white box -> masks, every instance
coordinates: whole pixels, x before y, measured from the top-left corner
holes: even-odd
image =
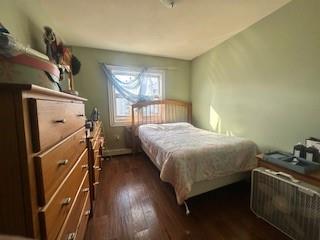
[[[306,147],[310,147],[313,146],[319,150],[320,153],[320,141],[308,139],[306,139]]]

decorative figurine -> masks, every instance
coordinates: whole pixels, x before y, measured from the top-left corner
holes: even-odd
[[[46,26],[44,28],[45,32],[43,36],[45,44],[46,44],[46,53],[49,58],[50,61],[57,64],[59,63],[58,47],[57,42],[56,36],[52,29],[50,27]]]
[[[60,72],[60,81],[65,80],[65,72],[67,76],[68,88],[62,91],[74,95],[78,95],[78,92],[74,88],[74,81],[73,76],[79,73],[81,66],[80,62],[72,53],[70,49],[64,46],[62,42],[58,42],[56,35],[50,27],[44,27],[45,32],[43,36],[44,41],[46,45],[46,51],[50,61],[58,65]]]

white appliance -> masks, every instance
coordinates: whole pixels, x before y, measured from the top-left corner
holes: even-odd
[[[282,172],[277,172],[264,168],[257,168],[252,171],[251,204],[251,209],[256,215],[275,227],[291,238],[299,240],[320,240],[320,188],[311,185],[293,178],[292,176]]]

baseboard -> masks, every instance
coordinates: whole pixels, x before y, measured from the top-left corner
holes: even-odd
[[[107,150],[104,152],[105,156],[114,156],[121,155],[130,154],[132,153],[132,149],[130,148],[122,148],[120,149],[111,149]]]

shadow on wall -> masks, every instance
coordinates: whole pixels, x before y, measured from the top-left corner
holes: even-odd
[[[222,134],[229,136],[235,136],[233,132],[230,130],[223,130],[222,125],[222,120],[220,116],[216,111],[212,105],[210,105],[209,116],[209,124],[212,130],[217,133]]]
[[[45,45],[43,41],[43,29],[31,18],[26,13],[22,12],[21,14],[23,14],[25,19],[26,19],[27,30],[30,34],[30,39],[29,41],[31,45],[30,47],[39,51],[45,53],[46,49],[45,50]],[[45,24],[44,22],[43,24]]]

